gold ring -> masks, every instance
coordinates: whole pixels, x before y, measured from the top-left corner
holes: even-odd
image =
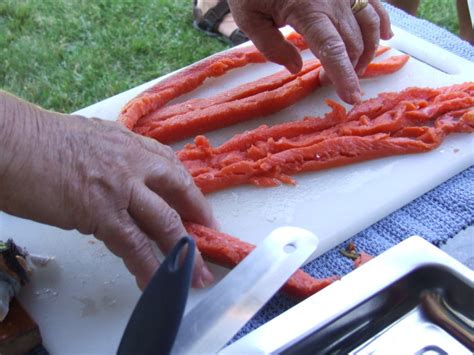
[[[354,15],[356,14],[365,8],[368,4],[368,0],[355,0],[354,4],[352,5],[351,9]]]

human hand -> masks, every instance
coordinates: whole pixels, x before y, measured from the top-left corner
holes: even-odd
[[[180,218],[216,228],[209,204],[195,185],[191,177],[170,148],[150,139],[136,135],[116,123],[48,112],[0,93],[0,142],[2,154],[0,158],[0,209],[11,214],[67,229],[76,229],[85,234],[93,234],[99,239],[115,254],[123,259],[128,269],[135,276],[139,287],[144,288],[159,264],[151,246],[155,242],[166,255],[183,235],[187,235]],[[205,287],[214,280],[198,252],[193,275],[193,287]]]
[[[311,50],[320,60],[325,71],[321,79],[327,82],[326,74],[334,84],[338,94],[346,103],[355,104],[361,100],[361,96],[358,76],[364,72],[370,62],[374,57],[380,38],[387,40],[393,36],[390,26],[389,17],[379,0],[369,0],[369,4],[362,10],[356,14],[352,13],[351,6],[355,0],[228,0],[235,21],[241,30],[245,32],[259,50],[271,61],[283,65],[292,73],[298,72],[302,66],[302,59],[297,49],[289,42],[284,39],[278,28],[287,25],[291,26],[304,37]]]

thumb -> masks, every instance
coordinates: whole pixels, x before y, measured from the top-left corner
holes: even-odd
[[[287,41],[279,29],[275,26],[273,21],[265,17],[258,14],[253,14],[252,16],[257,17],[248,22],[256,24],[253,26],[245,26],[241,28],[252,41],[257,48],[263,53],[268,60],[286,67],[291,73],[296,74],[302,69],[302,58],[297,48],[291,43]]]

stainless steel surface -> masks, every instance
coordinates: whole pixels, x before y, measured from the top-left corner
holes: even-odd
[[[420,295],[426,290],[440,290],[444,298],[460,313],[472,319],[474,312],[474,289],[474,272],[436,247],[419,237],[411,237],[344,277],[339,281],[299,304],[221,351],[222,354],[301,353],[323,353],[332,352],[347,353],[364,344],[369,345],[368,339],[377,339],[389,329],[396,330],[393,325],[399,322],[410,322],[415,320],[408,316],[420,306]],[[422,333],[412,331],[410,337],[392,339],[395,351],[411,341],[415,342]],[[365,353],[362,346],[359,353]],[[423,328],[423,324],[417,324]]]
[[[421,307],[417,307],[376,336],[349,353],[351,355],[382,354],[386,355],[397,354],[444,354],[469,355],[472,353],[462,344],[442,328],[428,320]]]
[[[185,316],[181,324],[172,353],[177,354],[202,354],[215,353],[220,350],[251,317],[274,295],[294,272],[312,255],[318,244],[318,238],[304,229],[292,227],[283,227],[274,230],[262,243],[258,244],[255,250],[247,257],[210,291],[210,293]]]

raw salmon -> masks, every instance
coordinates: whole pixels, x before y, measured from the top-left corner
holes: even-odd
[[[168,77],[152,87],[143,92],[129,102],[121,111],[118,121],[131,130],[140,118],[157,109],[163,106],[170,101],[199,87],[208,78],[221,76],[230,70],[244,66],[251,63],[261,63],[266,62],[266,58],[253,46],[242,47],[236,48],[210,57],[202,60]],[[306,49],[307,45],[301,36],[295,33],[292,33],[286,38],[300,50]]]
[[[165,115],[161,115],[161,109],[141,119],[133,130],[138,133],[156,139],[163,143],[169,143],[248,120],[269,115],[289,106],[307,96],[320,86],[319,78],[320,66],[319,62],[312,61],[306,65],[301,73],[294,75],[285,72],[276,74],[242,86],[209,99],[201,99],[196,106],[186,102],[181,105],[181,109],[174,108],[184,113],[169,117],[169,111],[165,108]],[[389,58],[378,63],[371,63],[368,67],[368,73],[373,65],[386,68],[385,72],[379,69],[374,75],[389,74],[401,68],[408,60],[408,56],[398,56]],[[389,64],[384,66],[385,61]],[[205,103],[205,107],[201,106]]]
[[[229,268],[233,268],[245,258],[256,246],[245,242],[237,238],[201,225],[190,223],[184,223],[189,234],[195,239],[198,249],[206,259],[219,265]],[[335,281],[339,277],[333,277],[322,279],[316,279],[301,270],[297,270],[283,287],[282,290],[289,295],[299,299],[307,298]]]
[[[469,133],[474,131],[474,96],[473,83],[466,83],[462,85],[456,85],[456,92],[451,86],[438,89],[426,88],[410,88],[397,93],[385,93],[354,106],[348,113],[343,107],[332,101],[327,101],[333,110],[322,117],[309,117],[302,120],[276,125],[272,127],[264,126],[235,136],[220,146],[214,148],[204,136],[196,136],[195,143],[186,145],[177,155],[192,175],[196,184],[206,193],[242,184],[253,184],[259,186],[275,186],[281,183],[294,184],[295,182],[290,176],[303,172],[320,170],[362,161],[395,155],[426,152],[438,147],[446,135],[453,133]]]

